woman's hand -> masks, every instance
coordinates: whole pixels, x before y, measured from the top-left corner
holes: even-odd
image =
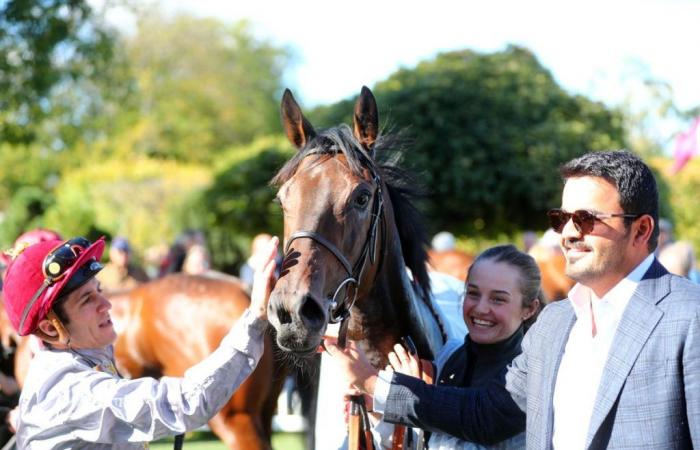
[[[251,311],[260,319],[267,320],[267,308],[271,292],[276,282],[276,262],[277,248],[279,241],[278,237],[274,237],[269,240],[265,249],[262,254],[261,262],[255,272],[250,307]]]
[[[394,371],[415,377],[420,378],[420,364],[416,356],[407,352],[403,346],[398,342],[394,347],[394,351],[389,353],[388,357],[391,367]]]
[[[337,344],[337,338],[327,337],[324,340],[324,349],[331,355],[342,371],[351,389],[355,389],[359,392],[373,395],[378,372],[370,363],[362,350],[358,347],[354,341],[348,340],[345,349],[341,349]]]

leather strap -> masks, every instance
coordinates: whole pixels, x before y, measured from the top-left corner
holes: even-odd
[[[348,422],[348,450],[374,450],[373,438],[371,432],[371,427],[363,395],[350,396],[350,412]]]

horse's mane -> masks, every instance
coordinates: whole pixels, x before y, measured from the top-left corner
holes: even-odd
[[[405,265],[411,270],[414,282],[421,297],[430,307],[430,283],[426,266],[428,239],[420,214],[411,200],[419,194],[418,184],[412,175],[400,165],[404,149],[400,134],[379,135],[372,150],[378,158],[376,163],[366,152],[354,136],[350,128],[345,124],[320,131],[291,159],[284,165],[270,183],[279,187],[295,174],[302,160],[311,155],[315,155],[318,160],[340,152],[345,155],[350,170],[358,176],[362,176],[362,168],[368,167],[377,173],[385,184],[394,210],[395,222],[398,230]]]

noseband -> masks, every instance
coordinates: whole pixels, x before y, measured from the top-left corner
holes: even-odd
[[[329,323],[341,323],[338,338],[338,343],[341,348],[345,348],[347,330],[349,323],[350,311],[356,301],[365,268],[366,268],[368,259],[373,266],[376,262],[377,230],[381,224],[383,237],[384,236],[383,205],[383,198],[381,180],[370,162],[367,166],[376,187],[373,201],[370,226],[360,256],[353,266],[337,247],[321,235],[312,231],[298,231],[290,235],[285,246],[285,259],[289,256],[290,246],[296,239],[307,238],[319,244],[335,256],[336,260],[343,266],[347,275],[345,279],[338,284],[329,306]],[[348,286],[345,297],[338,301],[339,295],[344,286]],[[349,293],[351,284],[354,288],[351,302]],[[329,151],[322,154],[332,154],[337,152]],[[315,151],[308,154],[317,154]]]

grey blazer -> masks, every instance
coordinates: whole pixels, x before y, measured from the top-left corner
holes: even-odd
[[[700,449],[700,287],[687,280],[670,274],[655,260],[641,281],[623,314],[603,372],[588,432],[586,449]],[[557,373],[568,337],[576,318],[569,299],[548,305],[523,340],[523,353],[515,359],[505,375],[505,384],[496,380],[486,389],[433,387],[401,374],[394,375],[385,410],[384,420],[449,433],[465,439],[487,444],[518,432],[518,416],[526,412],[526,431],[527,449],[551,449],[553,428],[553,396]]]

